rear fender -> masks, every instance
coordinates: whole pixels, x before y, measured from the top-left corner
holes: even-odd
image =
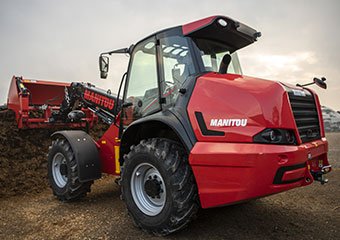
[[[60,138],[61,137],[66,139],[70,144],[77,162],[78,167],[79,181],[81,182],[85,182],[101,178],[101,172],[99,152],[97,147],[95,143],[91,137],[86,132],[78,130],[70,130],[66,131],[60,131],[56,132],[51,135],[52,139]]]

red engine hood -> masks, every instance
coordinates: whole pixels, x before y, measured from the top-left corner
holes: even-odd
[[[187,109],[191,123],[195,132],[198,141],[215,141],[238,142],[252,142],[252,137],[261,131],[266,128],[272,128],[295,129],[296,127],[288,98],[288,95],[283,85],[277,82],[250,77],[230,74],[226,74],[208,73],[198,78]],[[202,130],[199,125],[199,121],[197,118],[197,112],[202,114],[207,130],[224,132],[224,136],[213,136],[202,134]]]

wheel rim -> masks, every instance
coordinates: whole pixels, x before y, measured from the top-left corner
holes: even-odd
[[[67,177],[67,170],[66,159],[62,153],[58,153],[54,155],[52,163],[52,173],[54,181],[58,187],[62,188],[65,187],[68,178]]]
[[[160,213],[164,207],[166,200],[166,191],[165,184],[162,177],[160,173],[153,165],[146,163],[142,163],[137,166],[134,170],[131,179],[131,192],[135,203],[140,210],[145,214],[149,216],[154,216]]]

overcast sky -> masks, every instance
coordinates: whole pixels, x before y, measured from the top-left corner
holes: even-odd
[[[101,87],[115,89],[126,66],[128,58],[124,56],[112,58],[109,79],[99,80],[98,57],[101,52],[118,48],[127,47],[146,36],[161,29],[179,25],[212,15],[226,15],[242,22],[262,32],[262,37],[254,44],[241,50],[239,54],[244,74],[274,80],[292,83],[309,83],[314,76],[327,78],[328,90],[313,87],[320,96],[321,104],[340,111],[340,55],[339,46],[340,0],[288,0],[284,1],[262,0],[222,0],[199,1],[195,0],[183,1],[173,0],[144,1],[114,0],[90,1],[80,0],[76,1],[66,0],[53,1],[39,0],[0,0],[0,104],[5,103],[10,80],[13,75],[23,76],[30,79],[38,79],[62,81],[76,81],[91,82]]]

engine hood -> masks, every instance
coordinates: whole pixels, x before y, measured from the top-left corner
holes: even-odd
[[[262,79],[245,76],[230,74],[208,73],[198,78],[187,108],[189,117],[198,141],[215,141],[238,142],[252,142],[252,137],[266,128],[272,128],[295,129],[296,127],[285,87],[281,83]]]

